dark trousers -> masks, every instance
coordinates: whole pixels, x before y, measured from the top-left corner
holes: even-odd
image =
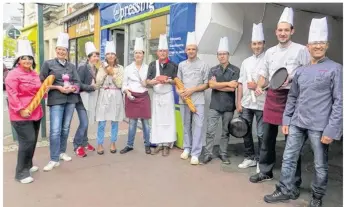
[[[19,147],[18,151],[17,164],[16,170],[15,179],[20,180],[26,178],[30,176],[30,172],[29,171],[32,166],[33,166],[32,159],[34,155],[35,150],[38,136],[39,133],[40,123],[41,120],[37,121],[12,121],[11,123],[17,133],[18,137],[18,141]]]
[[[259,159],[260,150],[263,136],[263,111],[246,108],[243,107],[243,111],[242,112],[241,117],[245,119],[249,122],[249,133],[242,139],[244,139],[245,153],[245,158],[258,161]],[[257,156],[255,155],[254,144],[252,133],[252,125],[254,117],[255,116],[256,118],[257,129],[258,145]]]
[[[263,131],[264,131],[263,135],[262,146],[261,144],[259,163],[260,172],[264,174],[266,174],[270,176],[273,176],[273,168],[275,164],[276,160],[276,153],[275,148],[276,144],[276,140],[278,133],[278,125],[269,124],[264,122],[263,127]],[[301,176],[301,154],[298,158],[296,171],[294,181],[296,187],[300,187],[302,181]]]

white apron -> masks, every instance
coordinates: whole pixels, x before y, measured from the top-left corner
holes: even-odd
[[[81,92],[80,95],[84,106],[86,110],[89,122],[89,125],[93,125],[95,123],[96,115],[96,107],[98,96],[98,90],[91,92]]]
[[[176,141],[176,133],[175,116],[174,95],[172,85],[168,84],[158,84],[153,87],[152,116],[151,143],[155,144],[166,143],[172,143]],[[160,75],[160,71],[159,62],[157,59],[156,64],[156,77]]]
[[[111,76],[107,76],[102,86],[99,91],[99,95],[97,104],[96,113],[96,121],[122,121],[124,117],[124,104],[122,94],[120,89],[116,87]]]
[[[97,90],[90,92],[85,92],[85,91],[80,93],[80,96],[82,100],[84,106],[86,110],[88,119],[89,125],[93,125],[95,123],[96,119],[96,108],[99,91]],[[94,84],[95,82],[95,78],[92,74],[93,79],[91,84]]]

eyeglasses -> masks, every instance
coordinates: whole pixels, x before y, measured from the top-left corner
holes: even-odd
[[[320,46],[324,46],[328,43],[324,41],[319,41],[321,42],[313,42],[309,43],[310,45],[315,46],[319,45]]]

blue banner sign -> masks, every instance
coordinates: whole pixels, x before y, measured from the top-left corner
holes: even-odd
[[[104,26],[122,21],[123,20],[137,16],[144,13],[151,12],[152,12],[157,9],[165,7],[170,5],[174,3],[116,3],[112,4],[106,3],[101,3],[97,6],[99,6],[101,19],[101,26]]]

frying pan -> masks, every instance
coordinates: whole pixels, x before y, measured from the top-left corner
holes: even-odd
[[[268,86],[263,89],[264,90],[268,89],[269,88],[275,90],[281,87],[287,79],[288,77],[288,72],[286,68],[284,67],[282,67],[277,70],[276,70],[272,76],[272,77]]]
[[[249,122],[245,119],[241,117],[241,113],[238,118],[233,118],[229,124],[228,128],[231,135],[237,138],[242,138],[246,136],[249,132],[250,128],[249,126]]]

